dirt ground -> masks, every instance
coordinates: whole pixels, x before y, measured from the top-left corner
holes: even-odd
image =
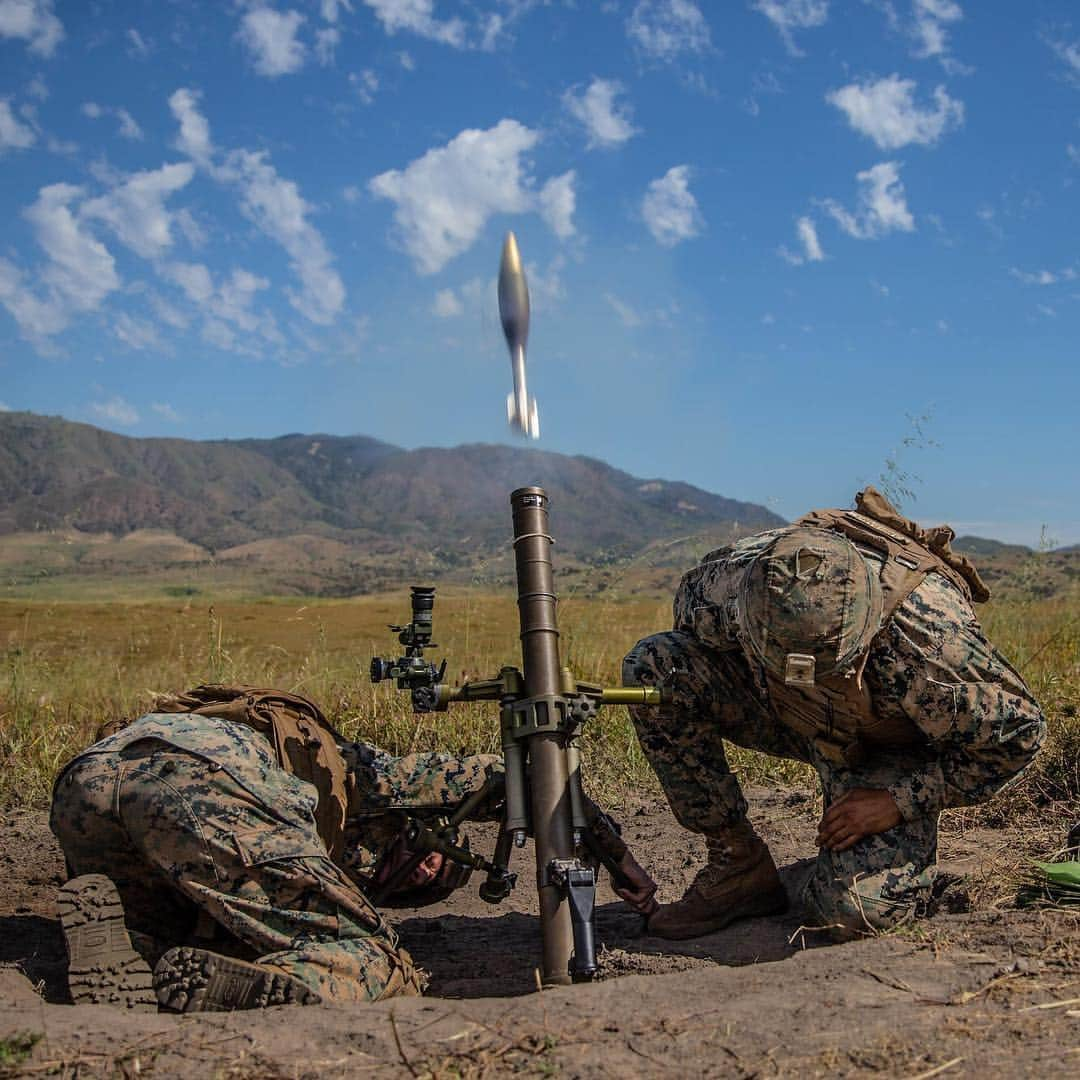
[[[242,1077],[563,1075],[568,1077],[683,1076],[1011,1076],[1080,1075],[1080,913],[1007,910],[987,887],[997,869],[1017,858],[1015,834],[953,827],[942,842],[943,890],[931,915],[904,933],[832,946],[800,929],[797,915],[747,921],[693,942],[672,943],[642,935],[640,922],[601,885],[596,919],[603,977],[592,984],[534,993],[539,934],[527,856],[518,853],[519,886],[508,902],[494,908],[480,901],[473,885],[433,908],[392,912],[406,946],[432,974],[428,997],[351,1008],[326,1006],[185,1017],[124,1013],[107,1007],[66,1005],[63,946],[53,902],[64,868],[43,813],[21,812],[0,820],[0,1075]],[[661,899],[677,898],[699,865],[704,845],[677,825],[663,802],[647,802],[622,810],[626,839],[662,884]],[[809,867],[818,809],[809,793],[750,791],[751,816],[773,850],[792,893]],[[10,1065],[17,1036],[35,1044],[20,1064]],[[474,846],[490,845],[490,829],[475,829]]]

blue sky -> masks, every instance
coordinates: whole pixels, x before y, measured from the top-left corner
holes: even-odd
[[[511,441],[503,406],[511,378],[494,296],[503,233],[516,230],[533,296],[528,377],[539,404],[542,449],[593,455],[642,476],[681,479],[794,516],[813,505],[843,504],[895,454],[917,497],[906,507],[923,520],[1013,541],[1080,543],[1080,14],[1074,0],[612,0],[225,0],[85,1],[0,0],[0,405],[81,420],[137,436],[244,437],[292,432],[365,433],[404,446]]]

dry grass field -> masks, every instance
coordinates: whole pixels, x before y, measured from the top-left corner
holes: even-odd
[[[368,681],[371,655],[396,653],[397,643],[386,624],[408,618],[407,590],[343,600],[228,600],[211,605],[203,595],[145,602],[0,601],[0,636],[5,658],[0,684],[0,807],[43,806],[57,767],[92,740],[103,721],[146,711],[156,693],[181,690],[202,682],[238,682],[291,689],[315,699],[342,731],[398,752],[439,747],[463,751],[497,750],[497,720],[492,706],[456,706],[444,714],[413,716],[406,695]],[[1080,603],[1071,595],[1049,599],[1014,599],[989,604],[980,614],[991,638],[1030,681],[1050,717],[1051,735],[1039,764],[1021,784],[979,812],[1000,819],[1067,810],[1080,796]],[[612,684],[618,681],[621,656],[638,637],[671,624],[667,597],[625,596],[614,590],[601,596],[565,595],[560,607],[563,656],[578,678]],[[504,663],[519,663],[516,609],[512,593],[448,588],[439,592],[435,613],[436,658],[446,655],[452,680],[493,676]],[[629,789],[652,790],[655,782],[640,752],[624,708],[608,708],[586,733],[586,762],[590,786],[610,799]],[[786,784],[808,780],[804,767],[733,749],[733,762],[745,780]]]
[[[0,863],[0,1075],[270,1077],[381,1075],[414,1077],[698,1075],[831,1077],[964,1075],[1035,1076],[1066,1070],[1079,1052],[1072,1011],[1080,979],[1080,911],[1064,904],[1016,906],[1032,857],[1054,854],[1080,805],[1080,621],[1076,599],[1005,599],[982,611],[988,632],[1031,682],[1051,718],[1048,746],[1022,782],[981,808],[946,812],[941,828],[939,891],[926,918],[898,932],[830,948],[801,926],[797,904],[786,916],[747,920],[690,943],[652,939],[602,885],[596,917],[603,969],[597,984],[530,995],[538,936],[535,896],[528,873],[507,903],[493,908],[467,888],[436,907],[392,912],[403,942],[432,974],[432,997],[355,1007],[305,1009],[304,1023],[284,1023],[276,1010],[192,1017],[122,1013],[106,1005],[71,1007],[66,999],[66,958],[54,903],[64,861],[48,830],[46,806],[53,773],[111,717],[138,715],[158,693],[220,679],[297,689],[321,703],[339,728],[399,752],[417,748],[496,749],[495,711],[483,705],[414,718],[403,695],[367,680],[370,656],[397,648],[385,625],[408,616],[405,590],[348,600],[220,600],[211,608],[205,596],[101,602],[0,600]],[[663,901],[679,896],[703,858],[704,841],[680,828],[664,805],[623,709],[608,709],[587,734],[586,779],[601,801],[618,806],[630,845],[660,881]],[[561,621],[565,657],[580,678],[612,683],[624,651],[638,636],[669,624],[668,598],[608,588],[600,597],[564,588]],[[731,759],[747,784],[752,820],[768,839],[792,897],[810,864],[821,807],[805,768],[736,749]],[[518,659],[516,608],[510,591],[444,589],[435,608],[435,634],[454,680],[489,675]],[[494,831],[477,826],[477,850],[490,846]]]

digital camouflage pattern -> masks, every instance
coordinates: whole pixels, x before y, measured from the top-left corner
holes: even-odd
[[[863,655],[881,625],[882,597],[877,574],[849,540],[838,533],[810,527],[796,527],[782,531],[773,544],[742,573],[737,606],[740,636],[771,675],[784,679],[790,654],[814,657],[814,674],[818,679],[835,671],[844,673]]]
[[[641,640],[624,660],[623,682],[653,685],[665,681],[673,688],[672,705],[631,708],[641,745],[658,775],[678,821],[692,831],[715,837],[746,818],[747,804],[727,764],[723,741],[812,764],[821,778],[826,806],[855,786],[891,791],[904,820],[899,826],[840,852],[822,850],[802,898],[814,924],[883,929],[910,918],[933,882],[938,812],[945,807],[977,804],[1019,777],[1033,758],[1046,732],[1042,713],[1022,679],[986,640],[966,596],[942,576],[931,572],[901,606],[872,645],[863,676],[875,713],[886,726],[913,725],[919,741],[907,746],[874,745],[859,764],[850,767],[824,756],[811,740],[795,731],[771,702],[766,681],[737,648],[714,636],[705,603],[708,566],[689,572],[675,599],[675,630]],[[738,542],[733,553],[748,562],[768,545],[776,530]]]
[[[105,873],[119,888],[131,928],[157,942],[157,951],[182,942],[195,942],[219,952],[233,952],[300,979],[326,1001],[362,1001],[421,991],[422,979],[395,935],[344,868],[333,864],[315,826],[316,790],[279,767],[268,740],[249,727],[212,717],[189,714],[150,714],[89,748],[65,768],[55,786],[50,824],[63,849],[70,874]],[[354,845],[344,862],[356,872],[375,861],[377,822],[364,817],[365,807],[453,805],[483,782],[491,757],[458,759],[439,753],[396,758],[360,743],[342,746],[354,789],[350,794],[350,838]]]
[[[352,874],[365,875],[371,872],[383,851],[394,839],[401,825],[400,815],[394,810],[447,812],[483,786],[490,770],[499,778],[504,766],[500,756],[491,754],[456,756],[441,752],[416,753],[399,757],[365,743],[349,742],[340,745],[349,776],[349,815],[346,825],[346,846],[343,866]],[[490,799],[480,805],[471,818],[477,821],[497,820],[501,812],[502,787],[497,784]]]

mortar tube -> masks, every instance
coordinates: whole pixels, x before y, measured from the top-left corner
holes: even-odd
[[[570,964],[573,951],[573,931],[569,906],[559,885],[550,880],[549,868],[554,860],[569,860],[574,856],[564,734],[543,732],[529,737],[530,791],[542,938],[542,983],[547,986],[571,984]],[[539,486],[516,489],[511,496],[525,694],[529,698],[560,694],[561,687],[556,610],[557,599],[554,592],[546,493]]]

